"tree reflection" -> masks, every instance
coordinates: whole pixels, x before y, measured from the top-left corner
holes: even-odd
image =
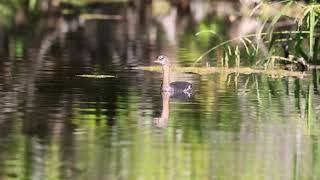
[[[153,73],[131,70],[132,66],[149,63],[158,52],[172,54],[175,63],[187,62],[190,57],[213,45],[210,38],[195,38],[195,24],[200,23],[203,28],[219,26],[216,32],[223,32],[227,27],[220,15],[213,15],[214,6],[207,1],[190,1],[189,9],[186,4],[178,5],[167,3],[168,10],[157,14],[153,14],[154,3],[159,1],[133,1],[129,3],[116,3],[97,7],[91,6],[90,12],[115,15],[123,18],[108,20],[80,19],[77,13],[30,17],[26,15],[25,20],[19,19],[20,25],[26,22],[31,23],[23,29],[6,26],[0,26],[0,158],[0,179],[11,177],[22,179],[148,179],[156,177],[164,179],[202,177],[199,179],[240,179],[247,176],[256,179],[263,177],[290,179],[294,177],[319,177],[319,130],[317,126],[319,99],[316,95],[311,96],[310,87],[317,93],[319,78],[319,73],[314,72],[313,85],[309,87],[308,81],[295,78],[277,78],[254,74],[248,75],[233,75],[219,74],[197,77],[190,75],[190,79],[199,84],[199,91],[194,99],[184,96],[179,98],[192,101],[188,104],[183,101],[169,105],[177,96],[168,92],[162,92],[160,102],[158,77]],[[79,74],[112,74],[117,78],[108,79],[88,79],[76,77]],[[306,111],[314,112],[312,128],[308,127],[306,120]],[[157,103],[162,104],[161,116],[153,119],[152,113],[157,110]],[[163,128],[160,133],[147,125]],[[217,19],[210,21],[205,18],[211,15]],[[179,52],[181,47],[185,53]]]

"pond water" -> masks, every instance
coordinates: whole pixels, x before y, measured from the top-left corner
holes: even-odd
[[[134,67],[154,65],[153,61],[159,53],[168,55],[175,64],[190,65],[197,53],[204,52],[210,44],[204,46],[191,44],[188,33],[172,35],[171,31],[178,31],[195,33],[186,26],[173,30],[160,23],[156,25],[137,23],[144,26],[127,29],[131,21],[89,21],[80,27],[75,27],[59,19],[59,25],[51,31],[45,32],[20,33],[4,32],[7,38],[1,51],[0,68],[0,179],[149,179],[320,179],[319,107],[320,103],[318,92],[318,71],[308,72],[303,78],[291,77],[273,77],[262,74],[235,74],[219,73],[204,75],[189,73],[172,73],[173,80],[182,80],[194,83],[194,92],[190,98],[178,99],[161,92],[161,73],[138,70]],[[79,75],[110,75],[104,78],[81,77]],[[127,13],[136,13],[128,8]],[[195,53],[194,46],[199,49]]]

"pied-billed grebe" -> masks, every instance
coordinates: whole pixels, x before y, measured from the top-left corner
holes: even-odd
[[[157,60],[153,62],[160,64],[162,66],[163,74],[162,91],[166,92],[179,93],[184,93],[190,95],[192,91],[192,84],[188,82],[182,81],[170,82],[170,65],[168,57],[163,55],[159,55],[161,56],[158,56]]]

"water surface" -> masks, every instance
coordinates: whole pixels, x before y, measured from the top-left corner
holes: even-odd
[[[67,24],[60,25],[40,36],[7,32],[8,50],[1,54],[0,81],[0,179],[7,179],[244,179],[318,179],[320,175],[319,167],[320,163],[318,114],[319,106],[317,71],[311,72],[304,78],[286,77],[276,78],[261,74],[228,74],[218,73],[207,75],[173,73],[173,80],[185,80],[193,83],[195,90],[192,98],[176,99],[160,92],[161,74],[132,68],[141,65],[153,65],[152,61],[158,54],[167,54],[175,64],[190,65],[193,59],[187,54],[194,46],[204,51],[207,47],[195,44],[188,44],[190,35],[195,33],[187,27],[181,27],[182,36],[172,36],[170,28],[164,29],[164,24],[143,24],[150,21],[140,19],[135,28],[124,28],[132,21],[89,21],[80,27],[73,29]],[[89,78],[76,76],[84,74],[101,74],[113,76],[105,78]]]

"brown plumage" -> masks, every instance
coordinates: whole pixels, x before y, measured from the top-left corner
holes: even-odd
[[[182,81],[170,82],[170,65],[168,57],[163,55],[160,55],[155,62],[156,63],[161,65],[162,66],[163,74],[162,91],[169,91],[175,93],[182,93],[191,94],[192,88],[192,84],[188,82]]]

